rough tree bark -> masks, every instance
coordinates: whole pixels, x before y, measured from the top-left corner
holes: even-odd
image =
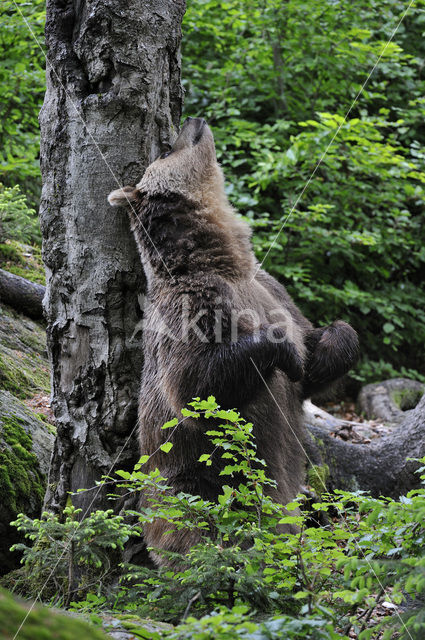
[[[48,508],[61,509],[65,505],[69,491],[90,487],[115,465],[125,468],[133,463],[137,454],[134,432],[139,381],[142,358],[138,329],[141,316],[140,297],[144,289],[144,277],[127,218],[111,210],[105,198],[110,191],[126,184],[134,184],[178,128],[181,113],[180,58],[181,23],[185,8],[185,0],[47,0],[46,40],[48,61],[46,98],[40,115],[43,187],[40,214],[43,236],[43,252],[47,273],[46,304],[48,345],[52,367],[53,406],[58,428],[46,499]],[[95,491],[83,493],[72,500],[84,509],[105,506],[105,490],[92,502]]]
[[[414,408],[403,412],[391,406],[392,429],[388,435],[376,439],[369,444],[352,444],[332,436],[338,421],[311,405],[306,407],[306,422],[310,436],[306,444],[307,452],[310,460],[313,464],[326,469],[326,473],[320,473],[320,477],[325,481],[327,489],[366,490],[376,497],[382,495],[396,498],[410,490],[420,486],[420,479],[416,471],[420,465],[414,460],[425,456],[425,393]],[[382,410],[382,415],[375,415],[376,418],[385,418],[388,414],[388,405],[392,404],[391,400],[383,401],[385,389],[401,391],[405,388],[421,395],[424,391],[423,385],[414,382],[397,379],[365,387],[362,393],[374,407],[376,411],[379,406]],[[371,402],[371,394],[366,390],[374,386],[374,397],[378,402]]]
[[[24,278],[0,269],[0,301],[2,301],[16,310],[36,320],[43,318],[43,309],[42,302],[45,291],[45,286],[29,281]]]

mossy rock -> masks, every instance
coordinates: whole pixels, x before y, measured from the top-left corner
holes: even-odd
[[[358,400],[359,409],[363,412],[368,419],[378,419],[390,425],[396,426],[405,419],[406,412],[414,409],[419,402],[425,391],[425,385],[419,381],[401,378],[395,378],[376,383],[370,384],[363,387],[359,395]]]
[[[0,388],[10,391],[19,398],[27,398],[41,392],[48,394],[50,389],[50,372],[46,349],[46,341],[45,330],[43,326],[14,311],[0,302]]]
[[[11,545],[20,540],[18,532],[8,524],[22,511],[32,517],[39,516],[45,491],[50,458],[54,441],[54,436],[44,420],[42,420],[9,392],[0,390],[0,493],[1,497],[0,510],[0,572],[3,573],[16,566],[17,559],[9,550]]]
[[[134,637],[135,639],[146,638],[146,633],[158,633],[161,635],[172,630],[173,626],[170,624],[159,621],[143,618],[135,614],[115,614],[115,624],[110,627],[104,619],[104,628],[107,630],[114,630],[121,629],[129,632],[129,638]]]
[[[419,402],[425,390],[425,384],[421,387],[415,388],[409,388],[401,389],[393,391],[391,395],[394,402],[399,408],[402,411],[406,411],[411,410],[415,408]]]
[[[29,613],[19,632],[19,640],[107,640],[107,636],[99,629],[85,622],[69,616],[59,614],[51,609],[36,605]],[[0,588],[0,639],[5,640],[13,640],[32,604],[14,599],[11,594]]]
[[[0,245],[0,268],[31,281],[43,285],[45,284],[45,272],[41,255],[41,247],[23,244],[13,240],[8,240]]]

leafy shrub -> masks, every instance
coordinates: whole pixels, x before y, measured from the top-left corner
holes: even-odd
[[[266,495],[270,482],[261,461],[257,459],[251,426],[236,411],[221,411],[211,397],[205,402],[196,401],[183,413],[195,419],[201,415],[213,422],[208,434],[226,462],[222,475],[242,481],[223,486],[223,492],[215,503],[181,493],[176,496],[168,494],[166,480],[157,473],[142,474],[143,458],[132,474],[120,472],[127,490],[149,490],[153,485],[162,492],[138,517],[142,523],[159,517],[168,521],[171,528],[192,528],[201,533],[202,540],[184,557],[168,553],[171,566],[154,571],[138,567],[127,567],[118,601],[122,605],[135,607],[141,614],[175,622],[186,618],[189,613],[196,616],[170,634],[172,638],[199,637],[223,633],[223,639],[240,633],[244,637],[268,637],[323,638],[345,637],[351,627],[362,638],[369,638],[382,627],[386,638],[392,638],[395,626],[400,628],[400,618],[378,623],[368,621],[377,605],[385,597],[399,603],[405,600],[406,593],[415,598],[424,591],[422,537],[425,533],[424,519],[425,489],[412,491],[399,502],[389,499],[373,500],[361,493],[339,492],[334,495],[322,495],[314,506],[316,519],[322,513],[329,524],[321,527],[311,526],[311,514],[295,511],[300,501],[287,505],[286,513]],[[421,611],[411,610],[406,624],[412,636],[420,638],[425,628]],[[250,616],[238,618],[242,611],[255,613],[255,618],[273,615],[264,624],[244,630]],[[300,533],[281,533],[278,524],[298,524]],[[207,465],[211,456],[204,454],[200,459]]]
[[[280,640],[284,638],[288,640],[336,640],[342,637],[334,631],[326,618],[318,616],[303,616],[303,618],[292,618],[288,616],[277,616],[260,623],[254,622],[247,606],[240,605],[229,611],[222,610],[198,619],[191,617],[164,636],[170,640],[207,640],[211,639],[226,640]],[[159,640],[162,636],[156,632],[144,635],[151,640]]]

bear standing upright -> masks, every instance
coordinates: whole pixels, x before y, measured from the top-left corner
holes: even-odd
[[[210,128],[202,118],[188,118],[171,150],[150,165],[138,185],[113,191],[108,199],[112,206],[127,205],[147,280],[147,303],[144,313],[144,361],[139,402],[140,441],[141,453],[152,454],[147,464],[148,469],[158,468],[174,490],[200,495],[205,499],[215,499],[221,490],[220,463],[207,467],[197,460],[209,448],[202,421],[185,421],[173,432],[173,449],[167,455],[158,448],[168,435],[161,428],[164,423],[179,415],[181,410],[192,398],[213,395],[223,408],[237,408],[246,420],[253,423],[259,458],[266,460],[268,474],[278,485],[271,493],[278,502],[285,504],[297,494],[303,482],[305,460],[303,450],[303,399],[315,392],[322,391],[348,370],[356,359],[358,348],[357,334],[348,324],[338,321],[327,327],[315,329],[296,307],[283,286],[259,267],[251,250],[249,226],[236,216],[225,195],[223,175],[216,159],[214,140]],[[160,520],[144,528],[147,545],[185,553],[195,541],[192,532],[166,532],[170,528]]]

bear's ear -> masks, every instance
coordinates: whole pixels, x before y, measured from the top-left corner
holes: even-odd
[[[129,204],[133,201],[137,200],[139,192],[135,187],[127,186],[120,189],[112,191],[108,196],[108,201],[111,206],[123,206]]]

